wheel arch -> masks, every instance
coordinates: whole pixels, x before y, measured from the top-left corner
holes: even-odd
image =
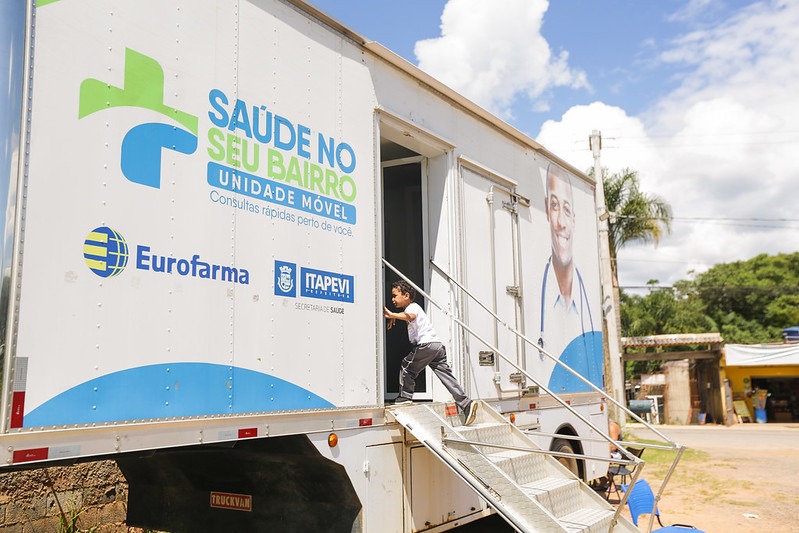
[[[555,433],[568,438],[563,438],[553,437],[550,446],[550,451],[559,451],[563,446],[563,442],[567,443],[575,454],[580,455],[584,455],[584,448],[577,432],[572,425],[567,423],[560,426]],[[575,472],[581,480],[585,481],[585,459],[577,459],[576,464],[578,472]],[[567,468],[570,466],[564,464]]]

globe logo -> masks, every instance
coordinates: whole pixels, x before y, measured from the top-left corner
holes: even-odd
[[[107,227],[98,227],[91,231],[85,240],[83,249],[85,261],[91,271],[100,277],[107,278],[116,276],[122,272],[128,263],[128,245],[119,232]]]

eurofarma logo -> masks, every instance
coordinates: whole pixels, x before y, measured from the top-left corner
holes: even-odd
[[[161,274],[168,274],[214,281],[228,282],[245,285],[249,284],[250,276],[249,269],[227,265],[216,264],[206,260],[198,253],[187,254],[184,258],[155,253],[150,245],[138,244],[135,249],[135,269]],[[125,268],[129,259],[128,244],[119,232],[102,225],[89,232],[83,246],[84,259],[90,270],[100,277],[107,278],[118,276]]]
[[[128,245],[120,233],[108,227],[97,227],[88,234],[83,247],[84,259],[90,270],[100,277],[108,278],[117,276],[124,270],[128,262]]]
[[[186,154],[195,153],[198,143],[198,117],[168,106],[164,104],[164,73],[160,64],[153,59],[130,49],[125,50],[124,88],[115,87],[101,80],[89,78],[81,82],[79,102],[79,120],[93,113],[119,107],[136,107],[154,111],[169,119],[169,123],[146,123],[135,126],[127,132],[122,141],[120,165],[123,175],[132,182],[160,189],[162,149],[167,149]],[[179,128],[174,123],[181,125],[186,129]]]
[[[299,285],[299,295],[303,297],[350,303],[354,303],[354,276],[350,275],[303,267],[299,271],[299,283],[297,279],[297,267],[295,263],[275,260],[275,295],[286,297],[296,297],[297,291]]]

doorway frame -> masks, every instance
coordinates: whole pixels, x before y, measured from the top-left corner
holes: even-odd
[[[451,180],[456,168],[456,162],[454,156],[454,144],[431,131],[410,122],[378,106],[374,117],[375,133],[375,163],[378,180],[378,195],[375,200],[378,214],[376,231],[380,257],[384,257],[386,246],[384,239],[385,215],[383,208],[385,190],[383,180],[383,172],[385,168],[406,164],[421,163],[421,173],[422,255],[424,276],[422,289],[429,293],[432,281],[429,261],[431,256],[429,190],[430,183],[428,162],[431,157],[445,156],[447,161],[445,174],[441,176],[445,183],[444,194],[451,197]],[[380,394],[384,401],[395,398],[396,394],[388,394],[386,384],[391,377],[386,375],[386,331],[384,326],[379,328],[378,337],[378,359]],[[381,141],[385,139],[415,153],[413,156],[382,160]],[[416,393],[413,398],[421,400],[433,400],[433,372],[425,372],[425,393]],[[385,279],[382,264],[378,261],[377,282],[379,294],[386,294]],[[450,236],[450,241],[457,237]],[[446,252],[451,255],[451,249]]]

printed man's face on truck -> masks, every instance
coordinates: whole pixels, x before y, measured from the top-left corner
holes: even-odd
[[[573,207],[573,200],[572,189],[567,177],[558,169],[553,166],[547,174],[547,203],[546,207],[547,217],[550,224],[553,260],[564,266],[572,264],[572,257],[573,234],[575,219]]]

